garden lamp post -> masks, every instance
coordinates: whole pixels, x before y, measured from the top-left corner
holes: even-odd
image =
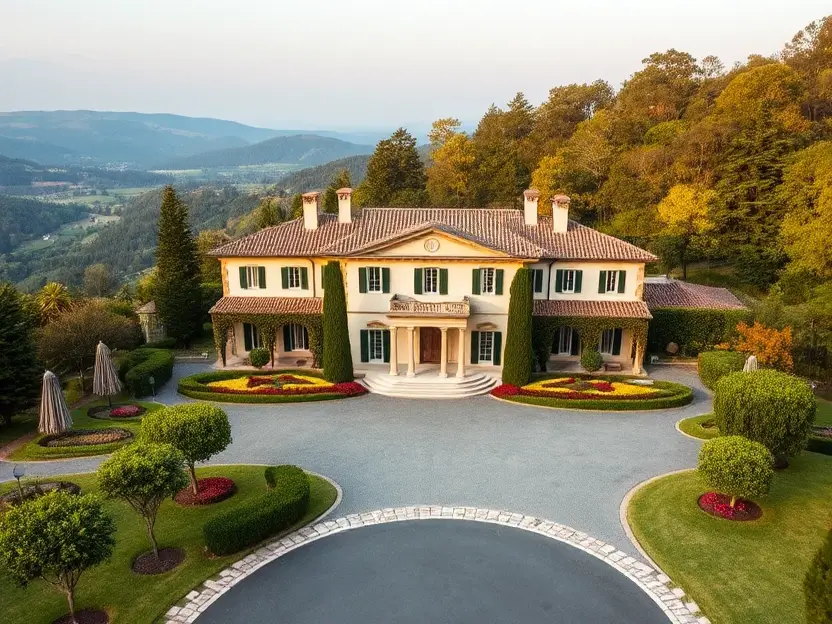
[[[151,387],[152,397],[155,402],[155,379],[153,376],[149,376],[148,381]]]
[[[23,501],[23,494],[21,485],[20,480],[25,474],[25,470],[23,466],[19,465],[15,465],[13,469],[13,477],[17,480],[19,496],[19,502],[22,503]]]

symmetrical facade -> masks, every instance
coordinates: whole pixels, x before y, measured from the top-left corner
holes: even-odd
[[[656,259],[651,253],[568,219],[569,198],[561,195],[552,198],[552,216],[539,214],[540,193],[533,189],[524,192],[524,210],[491,209],[366,208],[352,213],[350,189],[339,189],[339,215],[320,214],[318,193],[304,194],[303,217],[226,244],[213,252],[221,261],[224,296],[211,311],[216,321],[225,316],[229,329],[227,355],[243,357],[254,347],[264,345],[271,330],[276,353],[283,364],[315,361],[316,321],[323,312],[322,268],[333,259],[340,262],[345,286],[352,353],[356,368],[389,367],[390,374],[414,375],[427,364],[441,376],[464,376],[469,365],[501,368],[512,279],[520,267],[534,270],[534,316],[559,320],[546,340],[553,361],[577,361],[588,339],[581,334],[582,319],[600,320],[590,339],[611,369],[640,372],[647,321],[651,316],[644,301],[645,264]],[[258,322],[258,317],[287,318],[278,330]],[[644,331],[632,330],[643,323]]]

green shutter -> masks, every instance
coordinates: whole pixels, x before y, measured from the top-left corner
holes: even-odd
[[[474,268],[472,272],[472,294],[477,295],[481,294],[481,270],[478,268]]]
[[[289,267],[281,267],[281,283],[283,289],[288,289],[289,285]]]
[[[575,270],[575,284],[574,293],[581,293],[582,283],[582,270]]]
[[[614,331],[612,351],[612,355],[620,355],[621,351],[622,335],[622,329],[617,327]]]
[[[359,267],[359,293],[368,293],[368,283],[367,279],[368,271],[366,267]]]
[[[390,268],[382,268],[382,293],[390,293]]]
[[[579,355],[580,349],[580,337],[578,332],[573,326],[572,333],[572,341],[570,347],[570,354],[574,356]]]
[[[471,349],[470,360],[471,364],[478,364],[479,360],[479,331],[471,331]]]
[[[504,269],[496,269],[496,280],[495,287],[496,295],[503,295],[504,273]]]
[[[600,271],[599,276],[599,284],[598,291],[600,295],[606,292],[607,271]]]
[[[301,288],[306,291],[309,287],[308,276],[308,270],[305,266],[300,269],[301,275]]]
[[[264,266],[258,266],[258,275],[259,289],[266,289],[266,270]]]
[[[423,270],[420,268],[416,268],[414,271],[414,294],[423,294]]]
[[[543,293],[543,269],[534,269],[534,293]]]
[[[448,295],[448,269],[440,268],[439,271],[439,295]]]
[[[360,330],[360,354],[361,362],[369,362],[369,330]]]
[[[245,351],[251,351],[252,347],[252,326],[247,323],[243,323],[244,343],[244,347]]]
[[[383,360],[386,364],[390,362],[390,346],[391,336],[389,330],[383,330]]]
[[[283,326],[283,334],[284,348],[284,352],[288,352],[293,350],[292,337],[291,326],[287,324]]]
[[[502,338],[502,332],[494,332],[493,340],[493,344],[492,363],[495,365],[501,365]]]
[[[555,292],[560,294],[563,290],[563,270],[557,268],[556,273],[556,283]]]
[[[247,289],[248,287],[247,282],[246,267],[240,267],[239,270],[240,281],[240,285],[241,289]]]
[[[618,279],[618,293],[625,293],[626,275],[626,271],[620,269]]]

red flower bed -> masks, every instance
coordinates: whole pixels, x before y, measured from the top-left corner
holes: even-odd
[[[730,504],[731,497],[727,495],[714,492],[708,492],[700,497],[698,501],[699,507],[709,514],[730,520],[741,521],[755,520],[762,515],[762,511],[759,506],[752,502],[742,499],[737,499],[733,508]]]
[[[221,477],[211,477],[197,480],[198,493],[195,496],[190,485],[177,493],[173,499],[180,505],[189,506],[205,505],[215,503],[226,499],[235,493],[236,487],[232,479]]]
[[[354,396],[366,393],[366,388],[360,384],[353,382],[344,382],[332,386],[322,387],[310,384],[309,386],[288,388],[271,385],[265,386],[260,386],[255,390],[251,392],[241,392],[237,390],[217,386],[211,387],[211,392],[223,394],[250,395],[268,395],[287,396],[321,394],[342,394],[348,396]]]
[[[549,392],[544,389],[536,390],[520,388],[518,394],[526,396],[530,396],[563,399],[600,399],[599,395],[579,391],[559,392]],[[624,395],[616,396],[614,400],[635,400],[649,398],[655,398],[655,395],[634,394],[630,395]]]
[[[601,381],[590,382],[595,390],[601,392],[613,392],[614,388],[610,382],[601,380]]]
[[[139,406],[129,405],[117,407],[110,410],[110,416],[118,418],[126,418],[135,417],[141,414],[145,410]]]
[[[270,377],[259,377],[253,376],[248,379],[247,383],[247,387],[251,388],[266,385],[274,385],[274,379]]]
[[[362,385],[356,382],[342,382],[334,385],[335,392],[348,396],[356,396],[361,395],[367,392],[367,389]]]
[[[491,392],[492,395],[496,397],[501,398],[512,396],[520,395],[520,388],[514,385],[508,384],[501,384],[493,389]]]

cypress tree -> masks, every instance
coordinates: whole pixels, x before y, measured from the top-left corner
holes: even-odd
[[[164,325],[168,336],[176,339],[188,347],[192,338],[200,332],[202,316],[199,257],[197,245],[188,223],[188,209],[171,186],[166,186],[163,192],[158,228],[158,236],[155,299],[160,320]]]
[[[363,206],[382,206],[397,203],[397,199],[410,199],[410,203],[419,203],[420,195],[425,195],[426,179],[424,167],[416,148],[416,139],[403,128],[399,128],[391,137],[379,142],[368,163],[366,176],[357,191]]]
[[[331,261],[325,266],[323,278],[324,293],[323,310],[323,369],[325,378],[332,383],[353,381],[354,377],[348,326],[347,321],[346,301],[343,280],[339,261]]]
[[[510,299],[508,315],[508,322],[502,379],[503,383],[519,386],[528,384],[532,373],[533,359],[532,336],[533,292],[532,271],[525,267],[518,270],[513,278],[510,290]]]
[[[11,284],[1,283],[0,288],[0,362],[0,424],[10,424],[13,415],[35,401],[39,394],[41,370],[36,359],[36,350],[32,338],[33,327],[24,309],[22,298]]]

